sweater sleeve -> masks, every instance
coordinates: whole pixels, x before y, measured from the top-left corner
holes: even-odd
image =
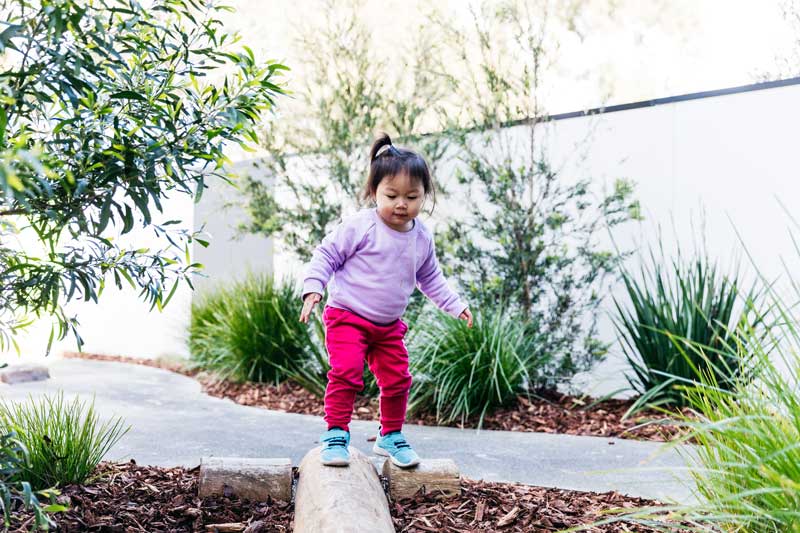
[[[302,297],[312,292],[322,294],[331,277],[344,263],[347,259],[355,253],[365,237],[369,228],[354,218],[343,220],[332,232],[327,235],[314,251],[310,260],[306,266],[303,284]]]
[[[417,287],[432,301],[443,311],[457,318],[468,305],[449,286],[439,265],[434,247],[432,238],[429,243],[428,252],[417,272]]]

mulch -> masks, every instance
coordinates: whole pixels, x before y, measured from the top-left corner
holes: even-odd
[[[460,497],[443,500],[419,493],[415,497],[392,502],[391,509],[396,531],[404,533],[436,532],[441,533],[465,533],[486,532],[523,533],[555,532],[572,527],[591,524],[609,517],[608,511],[630,512],[634,508],[655,507],[661,505],[658,501],[622,495],[614,491],[603,493],[586,492],[529,486],[520,484],[477,481],[462,478]],[[649,532],[664,531],[643,525],[624,522],[615,522],[593,527],[586,530],[594,533]]]
[[[189,469],[139,466],[132,461],[127,463],[100,463],[90,481],[83,485],[70,485],[61,489],[58,501],[68,506],[68,510],[54,516],[59,531],[109,533],[158,532],[237,532],[252,533],[287,532],[293,530],[293,503],[280,501],[250,502],[230,496],[201,499],[197,497],[199,467]],[[598,493],[584,492],[462,479],[461,496],[440,501],[432,496],[419,493],[414,497],[391,503],[390,507],[397,532],[412,533],[434,532],[441,533],[502,531],[510,533],[533,532],[553,532],[573,526],[593,523],[601,519],[600,513],[607,510],[659,505],[656,501],[623,496],[616,492]],[[618,522],[592,528],[592,532],[653,532],[658,530],[644,526]],[[11,532],[27,531],[32,519],[28,514],[16,513],[13,518]]]
[[[248,533],[290,532],[294,509],[290,502],[270,501],[253,503],[240,500],[234,496],[200,499],[197,495],[199,468],[164,468],[140,466],[132,461],[127,463],[100,463],[89,481],[82,485],[68,485],[62,489],[56,501],[69,507],[68,511],[52,515],[58,526],[58,530],[66,533],[81,532],[112,533],[154,532],[176,532],[214,531],[211,525],[239,523],[245,526],[239,529]],[[28,531],[31,518],[25,514],[12,521],[12,531]]]
[[[572,396],[553,391],[545,391],[534,397],[519,396],[512,405],[498,409],[484,418],[482,428],[492,430],[556,433],[576,435],[622,438],[663,442],[672,440],[684,434],[685,430],[669,423],[669,416],[653,410],[644,410],[624,420],[623,416],[633,404],[634,399],[608,399],[597,402],[589,397]],[[277,386],[269,384],[247,382],[241,383],[220,379],[202,372],[186,368],[179,363],[119,356],[66,352],[63,357],[132,363],[166,369],[195,378],[202,384],[204,392],[212,396],[229,399],[239,404],[301,414],[324,415],[322,399],[293,383],[285,382]],[[379,421],[378,399],[358,395],[356,399],[353,419]],[[434,413],[408,414],[406,424],[438,425]],[[455,421],[445,425],[462,428],[477,428],[479,419],[474,418],[463,421]]]

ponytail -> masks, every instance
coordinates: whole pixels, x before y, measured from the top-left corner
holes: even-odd
[[[384,132],[374,141],[370,151],[370,161],[373,162],[380,156],[387,152],[391,153],[395,152],[391,155],[399,155],[398,151],[394,147],[388,134]]]

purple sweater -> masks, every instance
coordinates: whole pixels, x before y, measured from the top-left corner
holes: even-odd
[[[303,287],[303,296],[312,292],[322,294],[327,284],[329,293],[327,305],[348,310],[378,324],[389,324],[403,315],[416,286],[442,310],[456,318],[467,306],[448,285],[439,266],[435,253],[432,235],[419,219],[415,219],[413,229],[404,233],[388,227],[380,218],[375,209],[364,209],[345,219],[323,239],[307,265]]]

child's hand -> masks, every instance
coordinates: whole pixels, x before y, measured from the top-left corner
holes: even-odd
[[[471,328],[473,324],[473,317],[471,313],[467,307],[459,316],[460,319],[467,321],[467,325],[470,329]]]
[[[299,320],[303,323],[308,323],[309,318],[312,311],[314,307],[321,299],[322,295],[313,292],[307,294],[304,298],[304,303]]]

